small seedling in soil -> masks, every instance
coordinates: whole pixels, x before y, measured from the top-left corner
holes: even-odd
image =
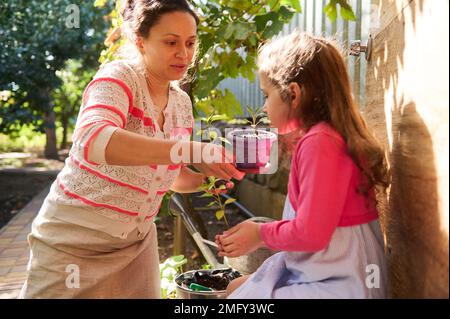
[[[206,206],[208,207],[215,206],[213,205],[219,206],[219,210],[216,211],[216,218],[219,220],[223,218],[227,228],[229,228],[229,224],[226,218],[225,211],[226,205],[233,203],[237,199],[231,198],[227,199],[224,201],[220,194],[227,189],[227,183],[231,182],[213,177],[208,177],[206,182],[201,186],[201,189],[206,192],[199,197],[208,197],[214,199]]]
[[[226,115],[216,114],[200,119],[205,123],[206,129],[201,129],[195,134],[204,136],[207,141],[209,142],[213,142],[217,139],[225,143],[229,143],[229,142],[226,138],[219,136],[218,137],[217,131],[213,130],[212,131],[212,126],[213,122],[224,120],[227,120],[228,118]]]
[[[223,201],[220,194],[228,188],[230,182],[225,180],[214,178],[216,177],[208,177],[208,178],[201,187],[201,188],[205,193],[199,197],[210,197],[214,200],[207,205],[207,207],[215,206],[213,205],[219,206],[219,210],[216,211],[216,218],[219,220],[223,218],[227,228],[229,228],[229,224],[226,218],[225,213],[225,206],[237,200],[232,198]],[[211,129],[213,122],[221,120],[226,120],[228,116],[215,114],[201,119],[206,125],[206,130],[198,130],[197,135],[201,135],[206,134],[206,139],[210,142],[214,142],[217,138],[224,143],[231,144],[225,137],[218,136],[217,132]]]
[[[262,107],[258,107],[252,108],[248,105],[247,106],[247,111],[251,117],[251,121],[247,119],[247,121],[253,129],[257,129],[255,128],[261,123],[265,123],[268,119],[267,120],[267,115],[264,111],[263,113]]]

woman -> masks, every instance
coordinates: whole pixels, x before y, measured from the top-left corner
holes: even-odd
[[[33,225],[29,240],[31,252],[27,279],[21,291],[21,298],[160,298],[159,265],[156,229],[153,221],[165,192],[170,189],[179,192],[197,192],[206,175],[226,179],[244,177],[229,163],[197,163],[193,165],[202,173],[195,172],[173,159],[181,154],[173,149],[181,139],[185,150],[203,149],[206,145],[189,141],[193,125],[192,107],[189,97],[173,82],[183,78],[195,54],[198,18],[186,1],[153,1],[127,1],[122,12],[126,33],[139,52],[138,58],[131,60],[119,60],[107,64],[100,69],[85,91],[73,138],[74,142],[64,168],[57,177]],[[217,151],[224,152],[221,147],[208,145]],[[192,155],[183,164],[191,164]]]

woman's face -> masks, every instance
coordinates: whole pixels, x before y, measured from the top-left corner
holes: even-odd
[[[147,67],[151,73],[163,80],[171,81],[182,79],[186,73],[189,66],[195,54],[197,37],[196,36],[197,29],[196,22],[193,16],[185,12],[171,12],[161,16],[159,21],[150,29],[149,34],[146,39],[141,39],[142,42],[137,44],[143,54]]]
[[[298,103],[298,98],[293,100],[291,104],[283,100],[278,89],[272,84],[264,73],[260,72],[259,74],[260,82],[260,86],[265,98],[265,102],[263,107],[263,111],[266,112],[271,123],[271,126],[277,128],[279,134],[286,134],[291,132],[294,130],[299,128],[298,120],[295,115],[293,103]]]

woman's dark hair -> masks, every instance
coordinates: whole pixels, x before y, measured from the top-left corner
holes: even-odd
[[[200,20],[199,18],[190,5],[189,1],[183,0],[126,0],[121,12],[122,16],[126,35],[130,40],[140,36],[146,38],[148,35],[150,30],[160,19],[162,15],[173,12],[185,12],[190,14],[195,20],[198,26]]]

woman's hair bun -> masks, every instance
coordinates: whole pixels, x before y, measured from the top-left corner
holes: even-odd
[[[124,2],[121,10],[120,13],[124,21],[127,20],[129,20],[132,16],[134,9],[135,4],[135,0],[124,0]]]

